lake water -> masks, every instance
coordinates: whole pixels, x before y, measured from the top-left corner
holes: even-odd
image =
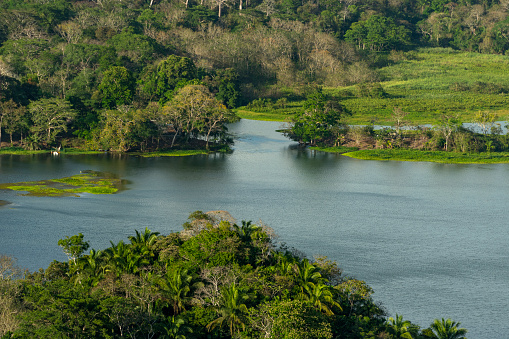
[[[108,155],[66,156],[0,156],[0,183],[47,179],[74,175],[83,170],[109,171],[131,181],[129,189],[114,195],[84,195],[78,198],[47,198],[19,196],[14,192],[0,191],[0,200],[7,200],[13,203],[0,208],[0,253],[17,256],[19,265],[32,270],[47,266],[53,259],[66,260],[56,242],[61,238],[81,232],[95,249],[109,247],[109,241],[118,242],[146,227],[164,234],[180,230],[188,215],[195,210],[226,210],[240,220],[262,221],[272,227],[284,242],[303,251],[307,256],[324,255],[337,261],[347,274],[365,281],[375,289],[374,299],[383,303],[391,316],[397,313],[425,328],[436,318],[451,318],[469,330],[468,338],[505,338],[509,332],[509,233],[508,228],[509,164],[469,165],[399,162],[365,161],[302,149],[275,131],[281,124],[243,120],[230,128],[237,137],[233,154],[169,158],[147,158]]]

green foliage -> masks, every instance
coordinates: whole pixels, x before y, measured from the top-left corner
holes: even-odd
[[[197,70],[192,60],[186,57],[181,57],[174,55],[170,55],[167,59],[160,62],[158,66],[155,80],[156,82],[155,92],[160,98],[160,103],[164,103],[172,98],[175,89],[184,87],[186,83],[197,78]]]
[[[128,105],[134,100],[135,84],[135,80],[131,72],[128,71],[125,67],[119,66],[113,66],[106,70],[103,74],[102,80],[98,87],[99,94],[102,99],[103,107],[111,109],[124,105]]]
[[[414,338],[418,335],[419,327],[413,324],[407,320],[403,320],[403,316],[396,314],[396,318],[390,317],[388,318],[386,326],[387,328],[387,332],[394,338],[403,338],[410,339]]]
[[[331,326],[327,317],[310,305],[300,300],[280,300],[276,299],[270,302],[261,305],[258,309],[254,310],[251,316],[255,322],[260,325],[265,321],[270,321],[270,333],[272,338],[319,339],[333,338]]]
[[[72,109],[70,103],[63,99],[49,98],[51,99],[42,99],[32,102],[28,107],[33,124],[31,127],[32,136],[38,140],[44,141],[48,145],[52,144],[60,133],[67,131],[69,122],[76,116],[76,111]]]
[[[217,310],[220,316],[207,325],[207,329],[211,330],[217,327],[221,327],[225,325],[229,330],[231,336],[233,337],[237,334],[246,329],[247,321],[247,314],[248,310],[244,302],[248,300],[249,297],[246,292],[238,288],[234,282],[228,286],[224,287],[221,292],[221,301]]]
[[[362,97],[375,98],[382,99],[388,96],[384,89],[383,88],[380,83],[362,83],[357,85],[358,89],[359,96]]]
[[[63,249],[64,253],[68,256],[69,260],[72,260],[75,265],[77,260],[90,246],[89,243],[83,240],[85,236],[81,233],[77,234],[79,235],[74,235],[70,237],[68,236],[64,239],[60,239],[57,244]]]
[[[465,335],[467,332],[467,330],[463,328],[458,328],[461,324],[450,319],[446,319],[442,318],[441,320],[435,319],[433,323],[430,326],[430,328],[433,332],[434,338],[439,339],[465,339]]]
[[[158,47],[155,41],[147,36],[140,34],[136,34],[133,29],[126,29],[121,33],[113,36],[108,42],[116,51],[119,56],[125,57],[130,61],[141,66],[154,60],[155,56],[158,51]]]
[[[352,24],[350,28],[345,34],[345,40],[358,44],[359,48],[377,51],[399,49],[410,44],[410,31],[402,25],[397,25],[394,20],[394,19],[375,14],[371,16],[365,21],[360,21]]]
[[[442,331],[432,327],[422,332],[401,317],[385,319],[383,311],[371,298],[372,289],[362,281],[342,278],[337,264],[320,257],[315,264],[291,254],[284,246],[276,250],[272,243],[272,236],[268,228],[244,221],[239,225],[226,221],[233,218],[225,211],[206,212],[196,211],[190,215],[191,222],[183,231],[164,236],[146,229],[129,237],[130,243],[120,241],[103,250],[90,250],[90,254],[83,254],[89,247],[80,234],[62,239],[58,242],[70,258],[68,263],[53,262],[47,269],[28,275],[14,284],[4,278],[0,279],[0,292],[9,291],[15,298],[0,296],[0,310],[14,310],[19,313],[18,321],[11,320],[8,330],[15,337],[53,337],[104,338],[127,337],[214,338],[262,337],[277,338],[351,338],[391,336],[405,338],[411,333],[412,337]],[[449,332],[463,333],[458,324],[444,322]],[[12,267],[11,261],[5,261],[8,267]]]
[[[321,88],[309,95],[304,105],[304,112],[294,117],[292,125],[288,134],[289,137],[302,143],[309,143],[312,145],[329,141],[331,139],[335,141],[339,137],[340,129],[342,125],[341,119],[350,113],[335,99],[327,96],[323,94]]]

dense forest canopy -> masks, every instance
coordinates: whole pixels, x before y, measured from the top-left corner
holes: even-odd
[[[239,224],[225,211],[202,212],[196,211],[190,215],[181,232],[162,235],[147,228],[102,250],[91,249],[83,234],[67,236],[57,242],[69,259],[63,262],[54,261],[46,270],[24,274],[10,257],[0,254],[0,337],[5,338],[211,338],[289,338],[293,339],[344,338],[463,338],[467,331],[450,319],[433,320],[429,328],[422,329],[399,315],[387,317],[386,312],[372,297],[373,290],[364,282],[344,275],[336,263],[324,257],[309,260],[301,252],[278,241],[272,229],[266,225],[243,221]]]
[[[91,149],[127,150],[134,149],[142,150],[187,143],[191,140],[226,143],[224,124],[234,119],[227,110],[260,98],[272,96],[283,88],[293,88],[292,95],[305,99],[307,90],[295,90],[310,85],[340,86],[380,81],[377,67],[384,65],[388,52],[426,46],[448,47],[460,50],[504,54],[509,48],[508,1],[452,1],[439,0],[348,1],[316,0],[149,0],[46,1],[42,0],[9,1],[1,0],[0,5],[0,122],[5,138],[26,148],[41,148],[57,146],[63,137],[75,136],[74,141]],[[196,124],[188,124],[167,112],[174,111],[176,93],[187,86],[200,86],[200,93],[216,101]],[[54,116],[53,107],[60,107]]]

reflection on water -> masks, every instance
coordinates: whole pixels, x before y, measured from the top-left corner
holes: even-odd
[[[423,326],[428,326],[435,317],[449,317],[462,323],[471,338],[503,338],[509,330],[509,323],[506,319],[509,272],[509,233],[506,229],[507,195],[509,184],[509,165],[449,165],[445,164],[365,161],[300,148],[275,131],[281,124],[243,120],[229,128],[237,137],[233,153],[169,158],[144,158],[121,155],[39,156],[0,156],[0,182],[13,182],[70,176],[85,170],[112,172],[130,181],[129,190],[114,195],[98,196],[85,194],[78,198],[43,198],[21,197],[12,192],[0,192],[0,198],[13,203],[0,209],[0,252],[16,256],[20,264],[32,270],[47,266],[53,259],[66,260],[57,243],[58,239],[81,232],[94,248],[105,248],[112,241],[126,240],[128,235],[148,227],[163,234],[180,229],[191,211],[224,209],[239,218],[256,221],[261,220],[273,227],[283,241],[304,251],[309,256],[322,253],[339,262],[345,273],[366,281],[375,289],[375,299],[384,303],[391,316],[396,312]]]

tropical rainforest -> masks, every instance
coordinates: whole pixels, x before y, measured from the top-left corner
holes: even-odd
[[[310,120],[320,126],[337,126],[339,115],[328,112],[349,112],[354,116],[366,109],[360,102],[374,102],[388,96],[395,100],[405,94],[391,94],[382,84],[385,78],[383,67],[417,59],[414,50],[425,48],[504,55],[509,48],[508,1],[464,0],[453,2],[442,0],[341,1],[321,0],[98,0],[84,1],[62,0],[1,0],[0,6],[0,138],[5,144],[30,149],[46,149],[54,147],[78,147],[92,150],[137,151],[184,148],[217,148],[232,142],[226,133],[226,124],[238,118],[231,110],[239,107],[281,109],[289,113],[288,121],[297,126],[296,140],[331,145],[338,143],[347,133],[326,133],[317,137],[308,131]],[[508,87],[490,78],[483,81],[456,79],[449,87],[463,96],[449,101],[462,102],[488,95],[487,103],[505,105],[500,99]],[[432,141],[439,148],[448,149],[455,144],[456,113],[466,107],[460,105],[443,117],[453,130]],[[355,91],[329,91],[330,100],[319,110],[305,103],[316,99],[322,88],[338,89],[355,85]],[[417,108],[409,109],[400,103],[385,109],[385,114],[392,109],[399,118],[405,113],[426,115]],[[506,147],[494,139],[489,145],[479,141],[477,148]],[[411,98],[430,112],[442,101],[435,97],[431,108]],[[357,97],[356,105],[341,106],[342,99],[351,99]],[[431,58],[439,60],[443,58],[432,53]]]
[[[47,269],[31,273],[21,271],[12,257],[0,255],[0,337],[5,338],[275,338],[388,338],[463,338],[468,331],[450,319],[434,319],[428,328],[423,329],[398,315],[388,318],[382,306],[374,301],[371,288],[364,282],[344,275],[335,262],[324,257],[306,258],[303,253],[280,242],[272,229],[261,222],[242,221],[239,226],[228,212],[223,211],[197,212],[191,214],[182,231],[163,235],[148,229],[137,231],[126,242],[122,240],[103,250],[91,249],[83,234],[68,236],[57,241],[69,260],[52,262]]]

